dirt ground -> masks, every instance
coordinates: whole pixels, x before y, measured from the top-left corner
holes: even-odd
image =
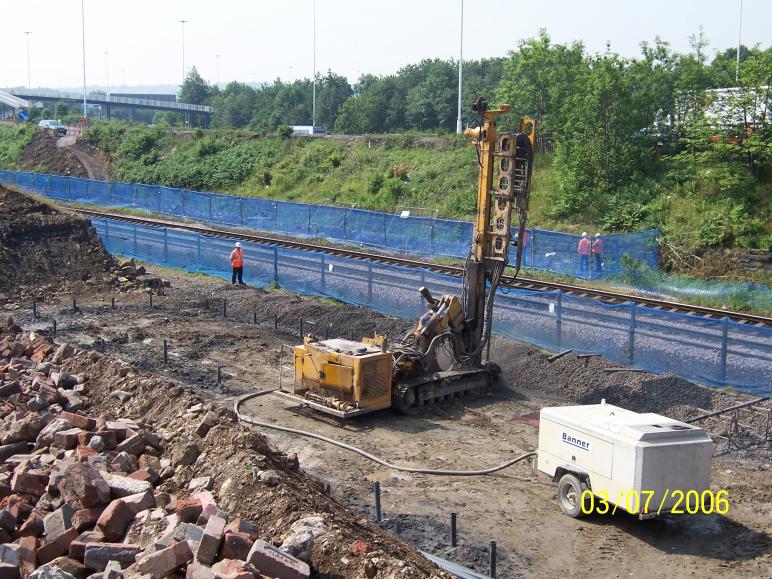
[[[380,481],[383,491],[384,527],[420,548],[486,573],[489,540],[498,542],[498,577],[542,577],[546,576],[609,577],[772,576],[772,493],[769,445],[719,455],[713,462],[713,489],[728,489],[731,507],[728,515],[670,516],[643,522],[623,513],[574,520],[562,515],[554,498],[555,485],[524,463],[490,476],[469,478],[413,475],[389,471],[352,454],[321,442],[268,430],[264,434],[280,452],[297,452],[301,468],[329,486],[332,497],[366,517],[373,517],[373,482]],[[387,318],[367,310],[327,300],[301,298],[280,290],[238,289],[216,278],[148,267],[172,282],[150,305],[148,293],[120,294],[113,310],[110,294],[79,295],[80,312],[72,313],[69,294],[41,308],[41,319],[34,320],[26,307],[13,312],[23,327],[49,332],[55,317],[60,337],[99,351],[114,353],[141,369],[194,387],[201,397],[230,407],[238,394],[276,387],[289,374],[279,369],[283,346],[297,343],[301,321],[314,322],[317,333],[348,337],[380,331],[392,335],[405,331],[411,322]],[[604,373],[603,368],[616,365],[602,359],[578,360],[571,355],[548,364],[548,352],[497,337],[490,357],[503,367],[504,385],[488,395],[435,405],[408,416],[386,411],[343,423],[269,395],[248,402],[246,411],[264,421],[313,431],[356,445],[393,463],[440,468],[471,469],[492,466],[537,445],[538,410],[543,406],[576,402],[599,402],[601,397],[636,410],[650,410],[684,419],[746,399],[743,395],[704,389],[671,376]],[[458,513],[459,547],[449,547],[448,530],[451,511]],[[163,365],[163,339],[168,341],[170,363]],[[217,382],[218,366],[223,380]]]
[[[48,296],[65,291],[84,291],[109,287],[112,281],[108,273],[115,265],[88,221],[72,215],[59,212],[51,206],[15,192],[0,187],[0,297],[17,299],[23,296]]]

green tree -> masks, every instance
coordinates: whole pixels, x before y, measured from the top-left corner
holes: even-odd
[[[557,134],[559,139],[556,166],[560,182],[559,195],[555,198],[552,213],[558,217],[579,215],[593,217],[603,214],[608,207],[612,192],[632,180],[639,175],[639,168],[644,163],[647,151],[633,136],[641,127],[632,96],[631,76],[627,67],[627,62],[615,55],[592,58],[588,71],[578,81],[575,93],[567,99],[566,125]]]
[[[547,31],[541,30],[538,38],[533,38],[520,42],[518,50],[510,53],[510,57],[504,64],[504,75],[498,88],[497,94],[499,101],[510,103],[516,112],[533,116],[539,121],[541,133],[561,132],[565,127],[570,110],[564,106],[568,99],[579,90],[578,81],[586,74],[589,62],[585,58],[583,45],[578,42],[568,45],[559,44],[553,45]]]
[[[207,104],[212,92],[212,90],[208,83],[202,78],[194,65],[186,76],[183,83],[180,88],[179,97],[180,101],[189,104]]]
[[[57,119],[61,119],[69,114],[69,108],[67,104],[63,102],[56,103],[55,111],[55,115]]]
[[[353,95],[353,91],[346,78],[336,74],[329,70],[327,76],[318,79],[317,84],[316,109],[317,111],[317,124],[327,127],[333,127],[340,109],[344,102]]]

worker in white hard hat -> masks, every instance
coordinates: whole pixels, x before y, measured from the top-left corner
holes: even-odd
[[[580,259],[580,275],[583,277],[589,277],[589,269],[591,250],[591,243],[587,232],[582,232],[577,251]]]
[[[603,260],[604,242],[600,232],[597,232],[592,243],[592,252],[594,263],[594,275],[597,277],[601,277],[603,273],[602,269],[603,265]]]
[[[230,261],[232,268],[232,284],[236,284],[238,278],[239,285],[246,285],[243,280],[244,254],[240,242],[236,242],[233,250],[230,255]]]

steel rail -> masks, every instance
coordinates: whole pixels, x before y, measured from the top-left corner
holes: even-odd
[[[236,239],[260,244],[275,245],[308,252],[321,253],[414,269],[418,268],[453,277],[462,277],[464,268],[460,266],[444,265],[424,260],[372,253],[365,251],[317,244],[261,234],[225,229],[220,229],[205,225],[79,208],[69,208],[88,217],[108,219],[156,227],[166,227],[198,233],[210,237]],[[728,318],[744,324],[765,327],[772,327],[772,317],[755,314],[696,305],[557,282],[546,281],[520,276],[502,276],[501,286],[542,292],[559,291],[571,295],[595,299],[608,304],[617,305],[631,302],[661,311],[684,313],[710,319]]]

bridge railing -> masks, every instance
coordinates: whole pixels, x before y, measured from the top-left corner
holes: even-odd
[[[93,96],[87,96],[86,101],[92,104],[103,104],[143,106],[150,108],[176,110],[195,112],[201,112],[209,114],[214,113],[214,108],[206,105],[193,104],[180,102],[149,99],[145,99],[130,97],[117,97],[113,95],[96,98]],[[81,101],[81,97],[69,94],[65,95],[61,94],[48,94],[32,91],[27,91],[23,96],[33,99],[37,98],[54,100],[63,99],[76,100]],[[15,98],[21,100],[21,98],[14,95],[9,95]]]

